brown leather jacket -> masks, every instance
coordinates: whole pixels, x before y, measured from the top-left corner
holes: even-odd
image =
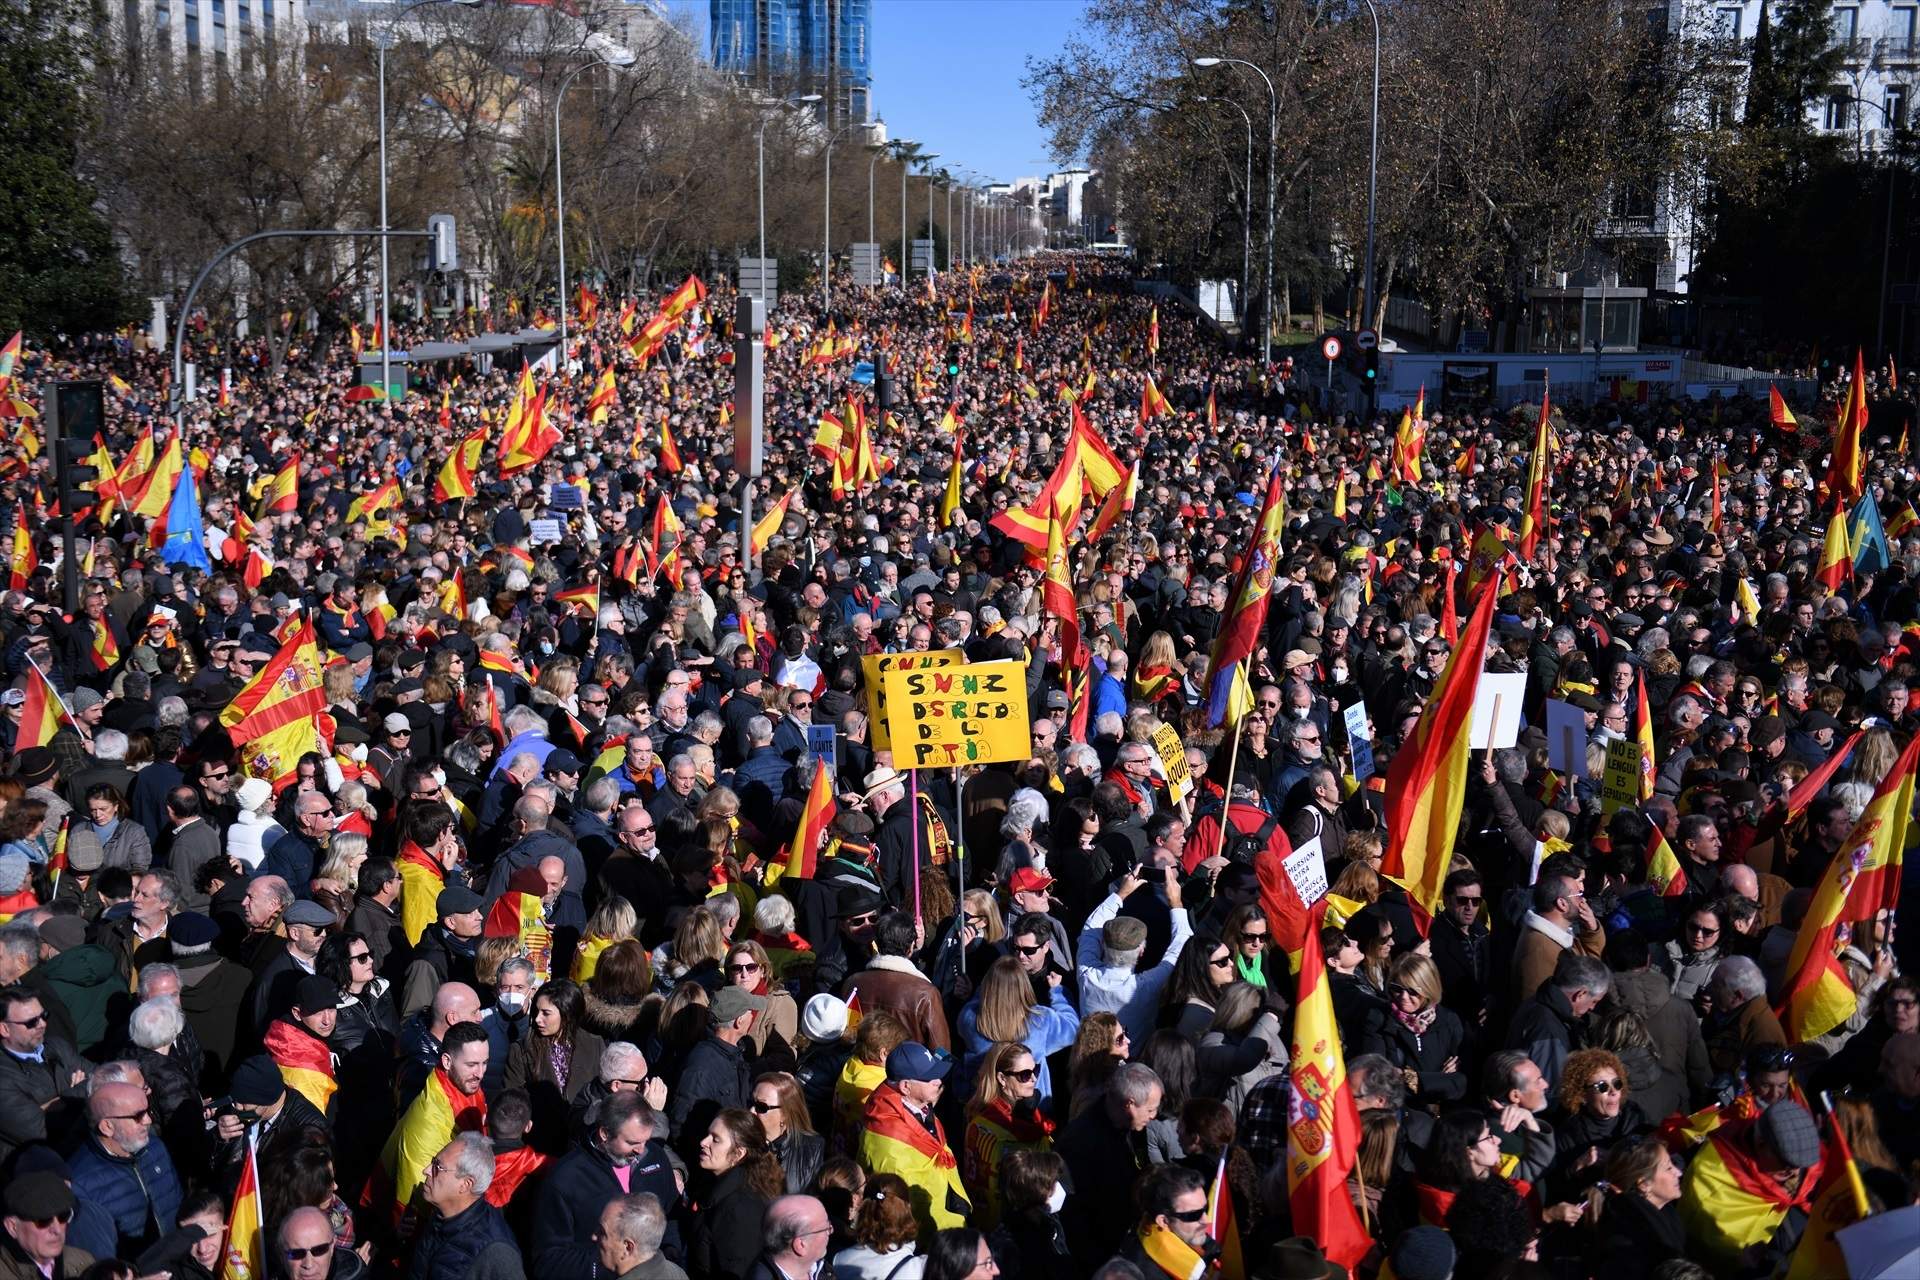
[[[950,1031],[939,991],[911,962],[903,957],[881,955],[875,957],[867,968],[849,976],[843,984],[840,994],[844,1000],[858,994],[860,1010],[864,1013],[883,1008],[896,1015],[906,1024],[911,1038],[934,1050],[950,1050]]]

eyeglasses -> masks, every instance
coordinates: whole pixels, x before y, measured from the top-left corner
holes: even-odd
[[[398,730],[389,730],[387,735],[391,737],[404,736],[411,736],[412,730],[409,728]]]
[[[334,1246],[329,1242],[324,1244],[302,1248],[286,1247],[283,1251],[284,1255],[289,1262],[298,1262],[309,1258],[318,1259],[329,1256],[333,1252]]]
[[[40,1026],[45,1024],[47,1020],[46,1014],[43,1012],[26,1019],[6,1019],[7,1024],[30,1028]]]
[[[1036,955],[1046,950],[1046,944],[1037,944],[1030,946],[1022,946],[1016,944],[1013,949],[1022,956],[1031,956]]]
[[[139,1112],[122,1115],[111,1115],[102,1118],[116,1121],[125,1120],[144,1122],[150,1121],[152,1117],[151,1109],[143,1109]]]
[[[1686,927],[1688,933],[1698,936],[1704,936],[1708,937],[1716,935],[1722,930],[1717,926],[1711,926],[1689,923]]]
[[[728,965],[725,971],[730,974],[750,974],[758,971],[760,967],[755,961],[742,964]]]
[[[867,912],[861,914],[844,918],[842,922],[845,926],[858,927],[873,923],[877,914],[873,912]]]
[[[794,700],[790,702],[790,708],[794,710],[799,710],[808,709],[813,705],[811,700]]]
[[[207,771],[202,774],[202,781],[211,781],[223,779],[230,776],[230,770],[224,768],[217,771]]]
[[[1241,934],[1241,943],[1263,946],[1267,944],[1268,938],[1268,932],[1254,932],[1248,931]]]
[[[73,1209],[69,1209],[47,1218],[38,1218],[32,1220],[34,1226],[42,1230],[50,1229],[56,1223],[64,1225],[70,1222],[74,1213]]]
[[[1484,901],[1484,895],[1473,895],[1457,894],[1454,900],[1457,906],[1475,908],[1479,907]]]
[[[1167,1216],[1186,1223],[1197,1223],[1202,1221],[1206,1218],[1208,1211],[1206,1205],[1202,1207],[1186,1211],[1169,1211]]]
[[[371,962],[372,958],[370,951],[369,952],[353,953],[347,957],[350,963]]]
[[[750,1103],[751,1109],[755,1114],[768,1114],[780,1110],[780,1103],[768,1103],[755,1099]]]
[[[1232,962],[1230,954],[1210,959],[1209,963],[1211,967],[1216,968],[1225,969],[1230,967]]]
[[[1409,996],[1419,999],[1425,999],[1418,991],[1398,983],[1389,984],[1388,991],[1391,998],[1399,998],[1405,996]]]
[[[1597,1079],[1588,1082],[1586,1086],[1588,1092],[1598,1095],[1603,1095],[1618,1092],[1624,1092],[1625,1086],[1619,1079]]]
[[[1037,1067],[1030,1066],[1021,1070],[1001,1069],[1000,1074],[1007,1076],[1023,1083],[1029,1083],[1036,1078],[1038,1071]]]
[[[1316,733],[1313,737],[1297,737],[1295,741],[1305,744],[1317,744],[1322,740]]]

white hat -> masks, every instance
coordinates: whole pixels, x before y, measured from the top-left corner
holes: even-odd
[[[817,1043],[837,1040],[844,1035],[850,1020],[850,1011],[847,1003],[831,993],[822,992],[811,997],[803,1008],[800,1028],[810,1041]]]
[[[404,714],[397,712],[390,712],[384,717],[383,726],[388,733],[410,732],[412,727],[410,721]]]
[[[272,797],[273,791],[271,784],[263,779],[250,777],[240,784],[236,794],[241,812],[259,812]]]
[[[870,797],[888,787],[906,782],[904,776],[890,766],[882,765],[869,772],[864,779],[864,797]]]

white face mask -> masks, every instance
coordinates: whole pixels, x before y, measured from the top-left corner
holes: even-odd
[[[497,1003],[502,1012],[512,1015],[517,1015],[525,1009],[527,1002],[527,995],[521,992],[509,991],[501,991],[497,997]]]
[[[1067,1198],[1067,1194],[1063,1186],[1057,1182],[1056,1183],[1046,1202],[1048,1211],[1057,1214],[1063,1207]]]

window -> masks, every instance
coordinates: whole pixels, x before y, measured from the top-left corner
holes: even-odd
[[[1722,8],[1716,11],[1715,35],[1717,39],[1731,43],[1741,38],[1742,9],[1738,8]]]
[[[1920,8],[1892,8],[1888,21],[1888,34],[1898,43],[1910,47],[1920,27],[1915,18],[1920,17]]]
[[[238,24],[244,33],[252,26],[251,7],[247,0],[241,0],[237,5],[236,13]]]
[[[261,0],[261,16],[264,30],[269,37],[273,35],[275,23],[274,0]]]
[[[1885,92],[1884,104],[1886,124],[1891,128],[1904,128],[1907,122],[1908,106],[1909,100],[1907,87],[1903,85],[1889,85]]]
[[[1844,92],[1834,91],[1829,93],[1826,103],[1823,126],[1827,131],[1842,131],[1851,127],[1851,100]]]
[[[1835,43],[1848,43],[1855,39],[1857,33],[1858,17],[1858,8],[1837,8],[1832,11],[1831,20],[1831,34]]]
[[[194,0],[187,0],[187,4],[185,24],[187,48],[191,51],[197,51],[200,47],[200,33],[198,7]]]

